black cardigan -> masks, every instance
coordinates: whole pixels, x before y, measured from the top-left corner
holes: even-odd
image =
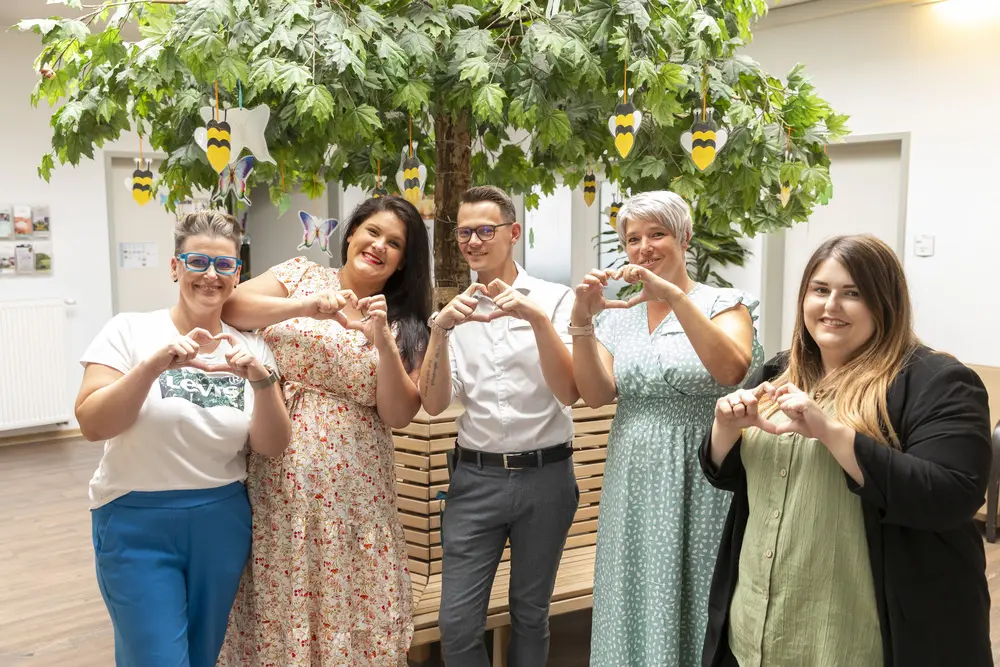
[[[989,630],[990,600],[985,573],[985,557],[982,537],[971,519],[983,503],[992,459],[987,391],[977,374],[951,357],[920,346],[888,389],[888,411],[903,451],[892,449],[858,433],[853,447],[866,484],[860,488],[844,473],[849,489],[861,497],[883,645],[884,667],[993,667]],[[717,471],[710,461],[710,431],[700,447],[701,466],[713,486],[734,492],[719,551],[709,597],[709,616],[702,667],[738,667],[728,644],[729,609],[738,576],[739,558],[749,514],[746,477],[738,441]],[[787,353],[768,361],[749,381],[748,387],[778,377],[787,364]]]

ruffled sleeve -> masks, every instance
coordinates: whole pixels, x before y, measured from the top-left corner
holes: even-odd
[[[288,296],[293,296],[306,272],[316,264],[303,256],[294,258],[275,266],[270,269],[271,273],[282,283],[288,292]]]
[[[626,312],[623,310],[605,310],[598,314],[594,321],[595,335],[598,341],[614,356],[618,340],[622,314]]]
[[[753,338],[751,348],[751,362],[742,382],[737,386],[742,386],[746,381],[762,365],[764,353],[759,338],[758,322],[759,318],[759,300],[750,294],[741,290],[733,288],[716,288],[714,301],[711,305],[708,313],[710,319],[720,314],[741,306],[746,307],[751,317],[753,328]]]

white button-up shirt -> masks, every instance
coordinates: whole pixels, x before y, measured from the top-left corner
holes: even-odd
[[[457,420],[458,440],[462,448],[504,453],[536,450],[569,442],[574,438],[571,408],[560,403],[554,396],[543,378],[537,345],[531,325],[526,321],[513,317],[501,317],[489,323],[471,322],[458,325],[449,338],[453,397],[463,404],[465,411]],[[572,345],[568,330],[574,297],[571,288],[531,277],[517,264],[517,277],[512,287],[523,291],[548,314],[557,332],[567,346]]]

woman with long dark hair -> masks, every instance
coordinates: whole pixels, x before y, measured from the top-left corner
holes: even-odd
[[[746,388],[718,399],[713,427],[701,447],[701,464],[713,486],[734,492],[711,587],[703,667],[985,667],[993,664],[990,641],[990,606],[983,542],[972,518],[984,500],[991,460],[987,393],[977,374],[952,357],[923,346],[913,333],[910,299],[902,266],[890,247],[871,235],[832,237],[816,250],[803,273],[791,349],[767,363]]]
[[[243,667],[266,665],[321,667],[337,664],[382,667],[404,665],[412,634],[411,593],[404,534],[397,517],[393,446],[390,428],[408,425],[421,405],[416,383],[429,334],[427,323],[431,308],[430,259],[427,231],[417,209],[400,197],[387,197],[365,200],[348,219],[341,253],[343,269],[331,269],[298,256],[241,285],[224,309],[229,322],[244,329],[262,329],[275,354],[295,432],[286,454],[280,459],[250,458],[248,487],[253,514],[252,555],[235,604],[220,665]]]

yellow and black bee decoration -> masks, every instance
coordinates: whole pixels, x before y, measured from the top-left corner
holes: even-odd
[[[694,122],[690,131],[683,133],[681,137],[681,143],[684,150],[688,152],[696,166],[702,171],[706,170],[714,161],[717,154],[724,146],[729,135],[725,128],[718,128],[712,118],[713,110],[712,108],[694,110]]]
[[[608,127],[614,139],[616,150],[622,158],[626,158],[634,146],[635,138],[642,121],[642,113],[635,109],[634,105],[628,101],[628,94],[634,91],[630,90],[623,90],[618,92],[622,97],[622,103],[616,106],[615,114],[609,118]]]
[[[583,182],[584,186],[583,191],[584,200],[588,207],[594,203],[596,195],[596,177],[591,167],[588,166],[587,171],[584,177]]]
[[[396,182],[400,192],[405,199],[415,206],[419,204],[423,197],[423,191],[427,178],[427,167],[421,163],[415,154],[417,143],[413,141],[407,157],[407,148],[402,148],[400,169],[396,174]]]
[[[208,121],[206,149],[207,157],[210,164],[217,173],[222,173],[230,163],[231,153],[231,126],[225,121],[213,120]]]
[[[609,224],[613,230],[617,230],[618,213],[623,204],[619,201],[614,201],[610,204],[609,215]]]
[[[152,188],[153,180],[153,174],[151,170],[151,162],[149,159],[135,158],[136,168],[133,173],[131,178],[125,180],[126,187],[131,191],[132,198],[141,206],[147,204],[153,197],[153,192]]]

